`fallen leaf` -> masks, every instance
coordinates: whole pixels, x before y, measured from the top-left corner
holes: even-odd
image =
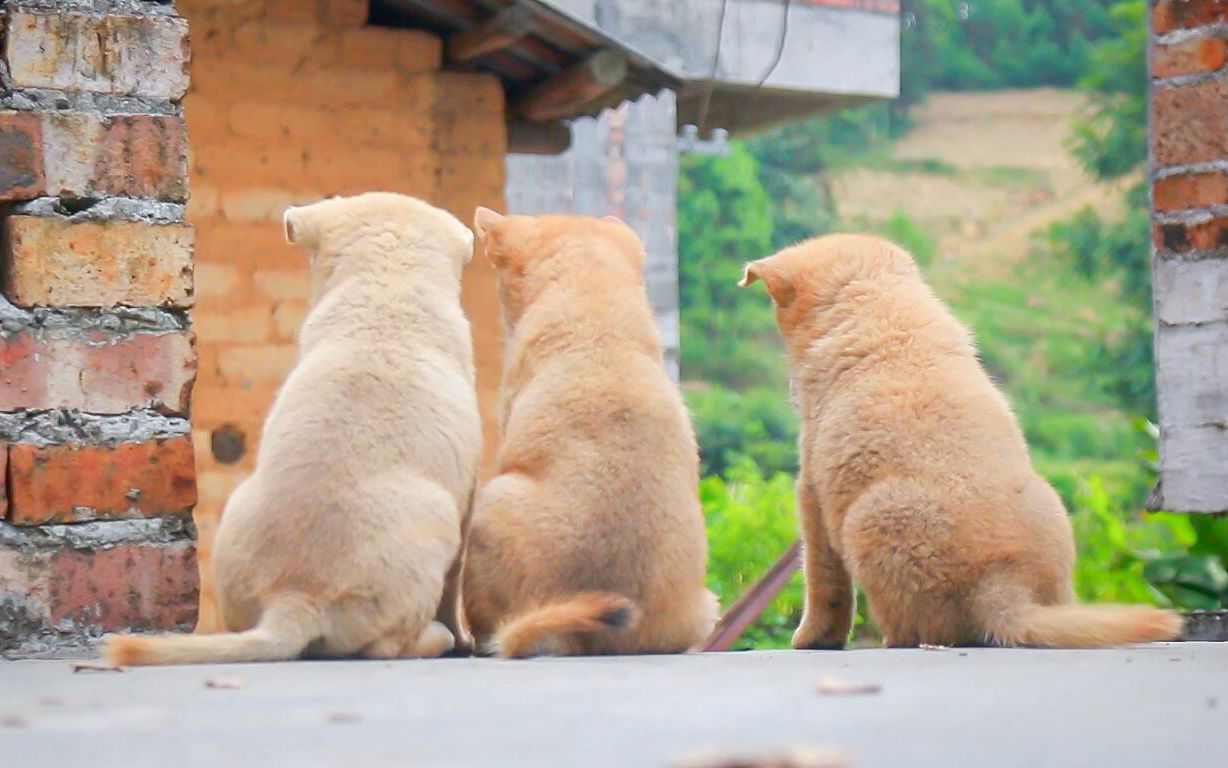
[[[43,706],[61,706],[66,703],[63,699],[53,696],[48,696],[40,699],[39,704]]]
[[[828,678],[820,681],[817,690],[823,694],[839,695],[856,694],[872,694],[881,692],[881,685],[875,684],[863,684],[846,682]]]
[[[356,714],[344,712],[334,712],[327,715],[327,722],[337,724],[349,724],[359,722],[362,718]]]
[[[0,728],[25,728],[28,724],[25,719],[17,715],[6,715],[1,717],[0,718]]]
[[[88,672],[116,672],[121,673],[126,672],[126,668],[99,662],[77,662],[72,664],[72,669],[73,673]]]
[[[246,682],[242,678],[234,677],[222,677],[220,678],[214,678],[206,679],[204,684],[206,688],[215,689],[240,689],[246,687]]]
[[[699,755],[690,759],[674,763],[674,768],[843,768],[849,764],[848,758],[839,751],[829,747],[800,747],[776,753],[753,754],[714,752]]]

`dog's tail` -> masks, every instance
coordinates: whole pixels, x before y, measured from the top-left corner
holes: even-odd
[[[299,657],[311,641],[321,634],[321,617],[318,610],[307,600],[297,595],[278,598],[270,603],[253,629],[243,632],[206,635],[163,635],[159,636],[113,635],[106,638],[104,654],[107,661],[116,666],[249,662],[289,660]]]
[[[1112,604],[1088,605],[1073,603],[1053,605],[1039,605],[1019,590],[990,587],[982,590],[979,601],[980,617],[989,641],[999,645],[1060,648],[1096,648],[1179,639],[1183,629],[1183,619],[1175,612],[1149,606]]]
[[[567,636],[622,630],[636,626],[640,617],[640,610],[633,601],[616,593],[578,593],[560,601],[532,610],[513,619],[496,632],[494,647],[499,655],[511,658],[521,658],[535,655],[567,653]]]

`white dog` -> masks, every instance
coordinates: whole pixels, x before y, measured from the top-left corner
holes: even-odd
[[[453,216],[416,199],[388,193],[372,193],[289,209],[285,215],[286,238],[309,249],[314,304],[302,328],[300,357],[267,417],[254,474],[235,490],[226,507],[216,539],[214,564],[221,614],[228,633],[212,635],[118,636],[107,639],[106,658],[116,665],[273,661],[312,655],[380,658],[434,656],[448,651],[459,637],[456,578],[481,445],[470,330],[459,303],[462,268],[472,254],[472,233]]]

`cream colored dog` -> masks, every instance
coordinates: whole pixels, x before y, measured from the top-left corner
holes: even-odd
[[[497,457],[497,475],[478,493],[462,590],[467,618],[480,644],[506,655],[682,652],[701,641],[715,624],[716,601],[704,585],[706,561],[705,523],[697,497],[698,455],[689,416],[663,365],[661,344],[643,288],[644,250],[633,232],[620,222],[573,217],[505,217],[479,207],[474,220],[479,243],[498,270],[500,295],[508,338],[502,393],[503,442]]]
[[[117,665],[283,660],[309,655],[384,658],[439,655],[453,647],[458,608],[440,600],[450,570],[454,579],[481,446],[469,326],[459,304],[461,272],[472,253],[472,234],[450,214],[415,199],[388,193],[372,193],[289,209],[284,216],[287,238],[310,251],[314,303],[301,331],[301,355],[268,414],[254,472],[229,498],[217,535],[214,562],[221,615],[229,634],[108,638],[106,657]],[[438,611],[449,626],[431,621]]]
[[[741,286],[762,279],[773,299],[791,363],[794,393],[802,416],[801,470],[796,487],[803,530],[807,594],[803,620],[792,641],[796,648],[843,647],[855,610],[850,574],[864,590],[887,645],[996,643],[1001,645],[1091,647],[1171,639],[1179,635],[1182,621],[1174,613],[1149,607],[1077,605],[1072,586],[1074,551],[1071,528],[1058,495],[1032,468],[1025,440],[1011,411],[978,362],[970,334],[925,285],[910,255],[887,241],[871,236],[833,235],[812,240],[747,265]]]

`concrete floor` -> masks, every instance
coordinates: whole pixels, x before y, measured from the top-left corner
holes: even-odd
[[[841,751],[853,766],[1030,766],[1204,766],[1228,764],[1228,644],[1186,643],[1107,651],[1047,651],[984,649],[726,653],[685,656],[529,660],[450,659],[396,662],[315,662],[72,673],[65,661],[0,662],[0,756],[11,766],[171,766],[175,768],[449,766],[665,767],[714,749],[768,753],[792,746],[823,746]],[[876,693],[838,694],[818,692],[820,680],[882,686]],[[208,680],[241,688],[209,688]]]

